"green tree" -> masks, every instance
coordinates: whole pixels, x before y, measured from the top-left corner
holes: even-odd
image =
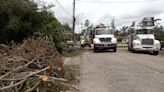
[[[27,36],[28,35],[32,34],[32,26],[34,26],[33,23],[35,21],[34,16],[38,15],[37,14],[37,5],[34,3],[30,1],[26,0],[0,0],[1,5],[0,8],[0,38],[0,42],[3,43],[6,41],[10,41],[13,40],[18,41]]]
[[[19,42],[23,39],[29,36],[33,36],[35,32],[36,33],[39,33],[44,34],[39,36],[48,36],[52,37],[56,47],[60,49],[61,47],[60,43],[71,37],[68,34],[64,34],[62,33],[69,32],[67,33],[71,32],[71,29],[67,23],[62,25],[56,18],[54,15],[54,13],[50,11],[50,8],[54,5],[50,5],[40,4],[42,5],[41,8],[38,8],[38,4],[33,2],[32,0],[0,0],[0,25],[0,43],[10,42],[12,40]]]

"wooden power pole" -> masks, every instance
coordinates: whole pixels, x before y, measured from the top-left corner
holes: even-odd
[[[75,20],[76,22],[75,17],[75,0],[73,0],[73,19],[72,32],[72,39],[74,43],[75,41]]]

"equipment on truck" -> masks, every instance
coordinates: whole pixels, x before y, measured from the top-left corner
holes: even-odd
[[[109,49],[113,49],[114,52],[118,51],[117,50],[117,40],[114,36],[114,30],[107,27],[103,25],[99,25],[97,26],[96,26],[94,31],[93,32],[93,40],[94,48],[94,52],[97,52],[98,50]]]

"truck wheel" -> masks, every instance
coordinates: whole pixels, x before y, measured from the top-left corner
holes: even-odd
[[[133,49],[131,49],[132,54],[133,53],[135,53],[137,52]]]
[[[82,47],[84,47],[83,43],[81,46]]]
[[[128,44],[128,51],[132,51],[131,50],[129,46]]]
[[[116,46],[113,50],[113,52],[117,52],[117,48]]]
[[[97,48],[94,47],[94,52],[97,52]]]
[[[159,51],[153,51],[154,55],[158,55],[159,53]]]

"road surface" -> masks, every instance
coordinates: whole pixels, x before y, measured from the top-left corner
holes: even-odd
[[[164,57],[159,55],[160,56],[149,55],[151,54],[145,53],[134,53],[136,54],[131,53],[126,50],[120,50],[119,49],[117,53],[111,52],[105,52],[93,53],[93,51],[89,50],[90,51],[86,51],[83,55],[76,57],[72,58],[69,63],[75,64],[79,64],[80,65],[81,73],[80,85],[79,83],[78,87],[80,90],[80,92],[164,92]]]

